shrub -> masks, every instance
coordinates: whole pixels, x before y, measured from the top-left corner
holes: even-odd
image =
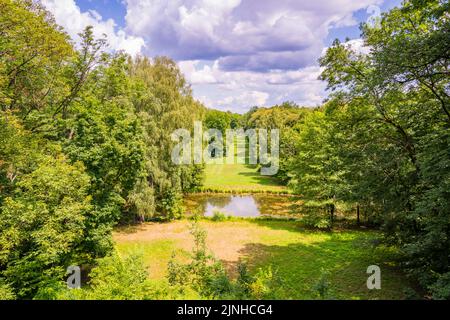
[[[98,260],[97,265],[89,274],[90,280],[86,288],[76,289],[68,289],[60,290],[56,295],[55,299],[74,300],[135,300],[172,299],[177,297],[175,292],[172,288],[166,287],[162,284],[156,284],[151,282],[148,278],[148,274],[143,262],[142,256],[137,253],[132,253],[124,258],[117,253],[113,253],[112,255]],[[43,297],[48,299],[48,295]]]
[[[326,217],[322,214],[318,214],[316,210],[307,210],[306,214],[300,219],[301,223],[302,223],[307,227],[320,229],[327,230],[331,228],[332,224],[329,218],[330,217]]]
[[[12,300],[16,299],[15,295],[12,288],[6,283],[1,279],[0,280],[0,300]]]
[[[191,253],[191,261],[187,264],[181,264],[176,261],[176,257],[174,254],[168,265],[168,277],[169,283],[173,286],[185,287],[190,287],[203,296],[209,298],[215,298],[225,290],[222,288],[229,287],[227,283],[223,281],[225,276],[225,271],[221,263],[216,260],[207,250],[206,245],[206,231],[199,226],[195,219],[190,228],[190,232],[194,238],[194,247]],[[220,284],[225,285],[221,288]]]
[[[330,285],[327,279],[327,274],[323,272],[320,278],[316,283],[313,288],[317,293],[319,295],[320,299],[324,300],[328,298],[329,297]]]
[[[250,299],[265,300],[269,300],[282,299],[284,295],[283,294],[281,279],[278,277],[277,273],[273,271],[270,266],[264,269],[259,269],[258,271],[249,284],[250,291],[249,293]]]
[[[251,276],[245,264],[241,263],[238,264],[238,279],[233,281],[226,273],[222,264],[213,257],[206,249],[206,233],[203,229],[199,227],[198,222],[194,221],[191,226],[191,234],[193,235],[195,244],[191,254],[191,261],[186,264],[182,264],[176,261],[174,254],[168,265],[168,277],[169,283],[173,286],[184,289],[191,288],[197,292],[202,298],[223,299],[279,299],[283,297],[282,292],[282,287],[280,278],[274,273],[270,267],[266,269],[259,269],[255,276]]]
[[[433,299],[440,300],[450,300],[450,272],[444,274],[439,276],[437,281],[430,287],[430,290],[432,294]]]
[[[218,211],[214,211],[213,215],[211,219],[212,221],[219,222],[227,220],[228,217],[227,216],[225,213]]]

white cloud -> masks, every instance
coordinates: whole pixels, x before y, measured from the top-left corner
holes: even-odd
[[[317,79],[321,71],[317,61],[325,49],[325,45],[330,29],[353,26],[357,29],[358,22],[354,15],[356,11],[367,8],[372,5],[380,5],[385,0],[318,0],[310,1],[288,0],[169,0],[124,0],[127,9],[126,22],[128,31],[145,39],[149,45],[147,53],[151,55],[167,55],[179,61],[179,66],[192,86],[195,97],[210,107],[239,112],[244,112],[254,105],[275,105],[289,99],[303,106],[315,106],[321,103],[326,96],[325,84]],[[368,52],[361,40],[357,39],[347,43],[358,52]]]
[[[223,99],[218,101],[218,106],[223,107],[235,107],[240,105],[257,106],[262,106],[266,103],[268,98],[269,98],[269,94],[265,92],[257,91],[247,91],[242,93],[238,96],[229,96]]]
[[[364,39],[352,39],[354,40],[347,41],[345,44],[358,54],[366,54],[370,53],[370,47],[366,46],[363,40]]]
[[[235,0],[225,1],[203,0],[124,0],[127,10],[126,20],[128,29],[134,34],[145,38],[150,46],[148,52],[152,55],[168,55],[178,60],[218,60],[221,68],[229,70],[247,70],[262,71],[278,69],[293,70],[313,64],[323,48],[323,43],[330,28],[356,26],[357,22],[353,14],[357,10],[364,9],[371,5],[379,4],[384,0],[333,0],[298,1],[288,0]]]
[[[217,70],[217,66],[212,67],[205,65],[200,69],[196,69],[200,62],[201,61],[195,60],[193,61],[182,61],[178,63],[180,69],[183,73],[188,81],[192,84],[209,84],[218,83],[218,80],[216,78]]]
[[[290,100],[304,106],[317,106],[326,97],[325,84],[317,79],[321,71],[317,63],[319,56],[324,53],[326,40],[330,29],[358,25],[353,13],[358,10],[381,4],[384,0],[317,0],[311,1],[287,0],[122,0],[127,10],[125,27],[119,28],[112,19],[105,20],[95,11],[81,12],[74,0],[41,0],[55,16],[58,23],[62,25],[73,38],[87,25],[93,25],[97,36],[106,33],[113,50],[124,50],[132,55],[142,52],[149,55],[167,55],[177,60],[182,71],[193,88],[194,96],[208,106],[243,113],[254,105],[269,106]],[[369,48],[365,47],[360,38],[347,42],[358,53],[367,53]]]
[[[195,61],[184,61],[179,63],[180,67],[193,87],[194,96],[208,107],[242,113],[246,112],[253,106],[269,106],[281,103],[288,100],[293,101],[303,106],[315,106],[320,104],[325,96],[325,83],[317,79],[322,69],[316,65],[294,71],[272,71],[264,73],[247,71],[238,71],[233,72],[221,70],[216,62],[209,65]],[[210,81],[213,77],[215,82]]]
[[[94,35],[99,38],[106,34],[111,50],[122,50],[133,56],[142,52],[145,42],[142,37],[129,35],[125,30],[117,27],[113,19],[103,20],[100,14],[93,10],[86,12],[81,12],[74,0],[42,0],[43,5],[53,14],[57,23],[62,26],[76,43],[79,41],[78,33],[82,32],[84,28],[90,25],[93,26]]]

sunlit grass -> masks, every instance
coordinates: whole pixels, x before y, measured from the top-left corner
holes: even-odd
[[[217,222],[203,220],[199,223],[208,231],[207,245],[218,259],[222,260],[230,274],[234,274],[239,260],[247,262],[252,272],[270,266],[275,270],[281,280],[285,299],[318,299],[318,292],[314,287],[323,276],[329,284],[328,299],[403,299],[403,289],[409,287],[408,281],[395,267],[395,252],[381,246],[374,247],[379,234],[373,231],[346,231],[322,232],[303,229],[297,222],[289,221],[236,220]],[[188,258],[188,253],[193,244],[189,231],[189,221],[186,220],[163,224],[150,223],[134,231],[116,232],[115,237],[119,251],[140,250],[143,254],[152,279],[162,282],[167,274],[167,264],[174,251],[181,260]],[[366,284],[367,277],[366,270],[369,265],[379,265],[382,271],[382,290],[368,290]]]
[[[207,189],[210,188],[220,190],[243,190],[247,191],[258,190],[286,191],[286,187],[281,184],[279,180],[274,177],[268,176],[261,176],[256,167],[256,166],[241,164],[211,164],[206,166],[205,173],[206,177],[203,188]]]

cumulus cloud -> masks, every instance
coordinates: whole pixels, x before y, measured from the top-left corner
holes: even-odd
[[[218,74],[217,69],[217,64],[212,67],[205,65],[203,67],[199,67],[200,61],[197,60],[193,61],[182,61],[178,63],[181,71],[182,71],[188,81],[192,84],[211,84],[220,83],[217,79]]]
[[[364,39],[352,39],[354,40],[347,41],[345,44],[354,51],[358,54],[368,54],[370,51],[370,47],[366,46],[363,40]]]
[[[317,79],[321,71],[317,61],[324,52],[328,35],[333,28],[357,27],[358,22],[354,15],[357,10],[365,9],[369,15],[385,0],[318,0],[310,1],[286,0],[121,0],[126,9],[125,26],[118,27],[112,19],[105,20],[95,11],[81,12],[74,0],[41,0],[73,38],[87,25],[93,25],[97,36],[106,34],[113,50],[124,50],[131,54],[142,53],[150,56],[166,55],[175,59],[193,88],[194,96],[209,107],[243,113],[253,106],[269,106],[289,100],[304,106],[314,106],[320,104],[326,96],[325,84]],[[360,54],[370,51],[359,38],[347,43]]]
[[[293,70],[309,66],[315,62],[323,47],[323,42],[330,28],[356,25],[358,21],[352,16],[355,11],[366,8],[370,5],[379,4],[383,0],[337,0],[333,1],[321,0],[310,1],[282,0],[273,1],[245,0],[216,1],[212,0],[125,0],[127,11],[126,19],[128,28],[133,34],[146,38],[152,53],[169,55],[178,60],[218,60],[220,68],[231,71],[248,70],[260,72],[268,70]]]
[[[218,105],[224,107],[231,107],[240,105],[259,106],[264,105],[269,97],[269,93],[258,91],[247,91],[237,96],[229,96],[222,100],[218,100]]]
[[[220,69],[217,61],[209,65],[195,61],[184,61],[179,63],[181,69],[189,82],[193,84],[195,97],[209,107],[241,113],[248,111],[253,106],[269,106],[281,103],[288,100],[293,101],[303,106],[315,106],[321,103],[325,95],[325,83],[317,79],[322,69],[317,66],[313,66],[291,71],[280,70],[267,72],[235,71],[231,72]],[[215,78],[215,82],[208,81]]]
[[[78,35],[86,27],[90,25],[93,26],[94,35],[99,38],[106,34],[111,50],[121,50],[126,52],[133,56],[140,53],[145,45],[145,41],[142,37],[129,35],[124,29],[118,28],[113,19],[103,20],[100,14],[93,10],[85,12],[81,12],[79,7],[76,5],[75,0],[41,0],[42,4],[53,14],[57,23],[62,26],[76,43],[80,40]]]

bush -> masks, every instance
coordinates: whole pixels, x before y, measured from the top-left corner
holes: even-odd
[[[222,212],[218,211],[214,211],[213,215],[211,219],[213,221],[217,222],[221,222],[227,220],[228,218],[226,214]]]
[[[328,279],[328,274],[324,272],[322,272],[322,274],[320,278],[316,283],[313,288],[317,293],[319,295],[320,299],[324,300],[329,298],[330,285]]]
[[[300,222],[304,224],[307,227],[320,229],[325,230],[329,230],[332,226],[330,219],[323,214],[317,212],[321,210],[319,208],[315,208],[313,209],[306,210],[306,211],[305,215],[300,219]]]
[[[272,267],[269,267],[265,269],[259,269],[258,271],[249,284],[250,291],[249,294],[249,299],[264,300],[268,300],[283,299],[283,293],[281,280],[278,276],[276,272],[272,271]]]
[[[433,299],[440,300],[450,300],[450,272],[440,275],[437,281],[430,287],[430,290],[432,294]]]
[[[16,299],[15,295],[12,288],[6,283],[1,279],[0,280],[0,300],[12,300]]]
[[[74,300],[142,300],[165,299],[172,299],[177,297],[174,291],[170,288],[158,283],[157,285],[149,280],[147,271],[144,265],[142,256],[137,253],[132,253],[124,258],[117,253],[113,253],[112,255],[98,260],[98,264],[89,274],[90,279],[86,288],[76,289],[66,289],[62,290],[56,295],[55,299]]]
[[[238,276],[237,280],[231,280],[222,264],[214,258],[212,254],[208,253],[206,249],[206,232],[200,228],[197,221],[194,221],[191,226],[191,234],[193,235],[195,244],[191,254],[191,261],[186,264],[180,264],[176,260],[174,255],[168,264],[168,280],[171,285],[180,288],[187,289],[191,288],[197,292],[201,297],[211,299],[280,299],[283,295],[281,281],[271,268],[265,269],[259,269],[255,276],[251,276],[247,269],[247,265],[242,263],[238,263]]]
[[[174,254],[168,265],[168,279],[170,284],[174,286],[186,287],[190,287],[203,296],[209,298],[215,298],[223,289],[218,285],[221,283],[227,285],[223,280],[225,273],[223,266],[207,251],[206,244],[206,231],[201,228],[195,219],[191,225],[190,232],[194,238],[194,247],[191,253],[191,261],[187,264],[181,264],[176,261],[176,257]]]

